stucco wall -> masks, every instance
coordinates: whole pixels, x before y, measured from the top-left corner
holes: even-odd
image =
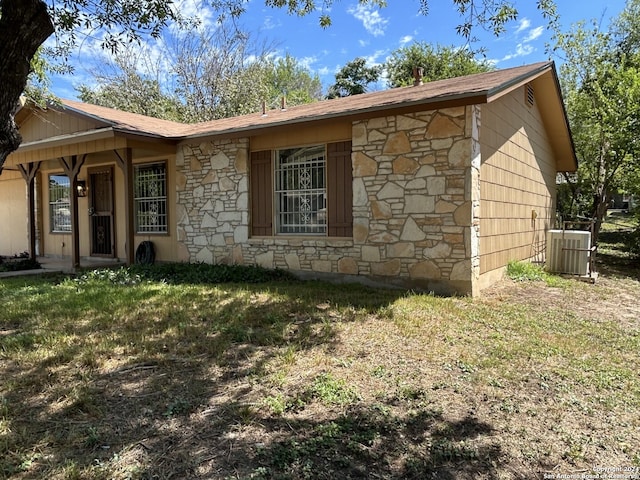
[[[475,107],[460,108],[370,119],[354,122],[351,129],[353,172],[353,237],[347,238],[274,236],[250,238],[248,160],[253,144],[263,148],[267,139],[252,142],[248,139],[215,140],[183,145],[176,161],[178,258],[187,261],[246,263],[356,279],[363,278],[392,285],[417,287],[443,293],[473,293],[473,279],[478,273],[477,229],[471,229],[474,212],[471,186],[477,183],[479,164],[472,168],[472,161],[479,163]],[[322,141],[336,140],[331,133],[328,129]]]
[[[19,172],[7,170],[5,169],[0,176],[0,226],[0,255],[7,256],[26,251],[29,247],[28,236],[27,213],[27,192],[26,183]]]
[[[481,182],[480,243],[482,286],[488,285],[501,275],[509,260],[531,259],[540,261],[544,260],[545,231],[552,227],[555,208],[555,159],[537,105],[528,106],[525,100],[525,92],[523,87],[492,103],[481,107],[481,133],[480,138],[482,157],[480,173]]]

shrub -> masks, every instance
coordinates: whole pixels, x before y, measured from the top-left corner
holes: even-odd
[[[624,242],[632,258],[640,259],[640,210],[635,215],[636,226],[625,236]]]
[[[27,258],[21,258],[17,259],[11,259],[7,261],[6,259],[0,259],[0,272],[16,271],[37,269],[41,268],[40,263],[34,260]]]
[[[194,263],[160,263],[152,265],[144,265],[138,264],[128,267],[131,273],[139,276],[143,279],[155,281],[161,281],[173,284],[187,284],[242,283],[261,283],[273,281],[294,281],[293,275],[281,269],[272,270],[257,266],[233,265]]]

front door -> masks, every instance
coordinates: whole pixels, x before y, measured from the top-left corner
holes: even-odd
[[[98,170],[93,170],[89,172],[90,181],[89,186],[90,203],[89,207],[90,219],[91,255],[96,256],[115,257],[115,247],[113,185],[113,171],[109,166]]]

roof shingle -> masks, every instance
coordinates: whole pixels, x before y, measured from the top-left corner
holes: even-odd
[[[491,97],[515,84],[543,73],[553,68],[553,64],[548,61],[535,64],[425,83],[419,86],[403,87],[291,107],[284,110],[269,110],[266,114],[258,113],[192,124],[184,124],[121,111],[70,100],[62,100],[63,106],[79,113],[100,119],[120,131],[175,139],[211,135],[219,135],[268,127],[361,114],[413,105],[422,105],[456,99],[461,100],[468,99],[477,103],[480,96],[484,102],[491,101]]]

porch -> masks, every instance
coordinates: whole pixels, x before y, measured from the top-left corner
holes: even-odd
[[[64,101],[63,105],[41,110],[34,106],[24,107],[16,117],[23,139],[22,146],[7,159],[4,170],[21,176],[26,184],[27,202],[27,249],[29,256],[41,262],[45,270],[70,272],[93,266],[133,263],[136,245],[151,238],[168,260],[172,260],[175,233],[170,230],[167,222],[173,215],[175,201],[173,190],[168,184],[168,173],[175,161],[176,141],[170,131],[176,127],[172,122],[155,122],[130,114],[124,114],[100,107],[87,106],[91,111],[80,110],[74,102]],[[153,132],[145,131],[146,126],[156,128]]]

